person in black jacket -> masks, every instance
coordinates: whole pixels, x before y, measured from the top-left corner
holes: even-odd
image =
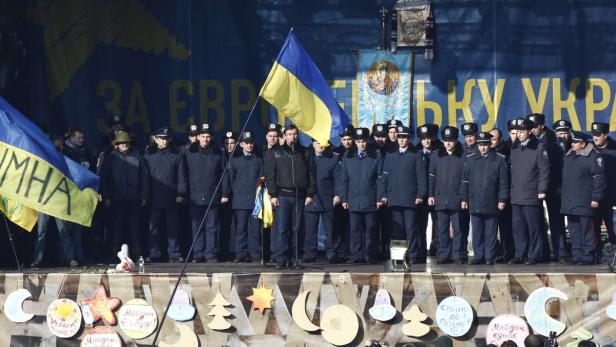
[[[378,210],[378,224],[377,228],[379,236],[379,259],[384,260],[389,258],[389,245],[391,237],[392,223],[392,216],[391,209],[385,205]],[[388,140],[387,126],[384,124],[373,124],[371,136],[372,141],[368,146],[374,146],[375,150],[379,151],[382,158],[385,158],[388,152],[397,150],[397,143],[393,143]]]
[[[259,236],[259,221],[251,215],[255,206],[256,185],[258,181],[263,175],[263,159],[255,154],[254,135],[251,131],[245,131],[242,135],[240,141],[241,151],[237,151],[230,160],[225,185],[231,187],[232,197],[232,206],[236,230],[235,241],[235,263],[256,261],[260,259],[261,255]]]
[[[148,239],[149,255],[146,261],[151,262],[161,261],[160,239],[161,231],[164,223],[167,234],[167,251],[170,262],[183,262],[184,260],[181,255],[179,243],[180,203],[183,203],[188,192],[185,161],[179,149],[170,145],[172,140],[169,128],[165,127],[153,132],[155,144],[147,147],[144,158],[148,165],[150,176],[150,198],[149,235]]]
[[[131,257],[138,258],[141,254],[141,241],[139,223],[140,219],[141,207],[145,205],[149,194],[149,172],[147,164],[141,155],[131,147],[132,140],[128,132],[119,132],[115,138],[116,149],[112,150],[105,159],[101,168],[101,195],[106,207],[111,208],[112,222],[111,249],[119,250],[125,236],[129,239],[128,243],[130,247]]]
[[[472,227],[472,238],[474,257],[468,264],[474,265],[484,263],[492,266],[494,262],[497,234],[498,212],[503,210],[509,198],[509,189],[508,168],[504,155],[491,150],[491,135],[487,132],[480,132],[477,137],[478,153],[469,154],[465,162],[461,186],[462,192],[462,208],[470,210]]]
[[[218,253],[219,259],[226,260],[231,260],[233,255],[236,242],[234,242],[235,233],[233,221],[234,221],[232,204],[227,203],[221,205],[219,208],[220,228],[219,235],[217,242]],[[224,133],[223,142],[223,150],[225,158],[225,166],[226,166],[234,152],[237,142],[238,133],[232,131],[228,131]],[[228,196],[229,200],[233,202],[233,196]],[[231,190],[228,194],[232,195]],[[237,259],[237,254],[234,258]]]
[[[338,261],[344,261],[348,258],[349,254],[350,236],[350,232],[349,211],[343,208],[341,203],[334,207],[334,230],[338,231],[340,239],[340,246],[338,254]],[[349,124],[340,135],[340,140],[341,144],[334,149],[334,152],[338,153],[340,159],[344,158],[348,150],[354,147],[354,126]]]
[[[402,121],[393,119],[392,119],[387,122],[387,126],[388,146],[391,146],[396,147],[397,145],[397,129],[398,127],[403,125]]]
[[[314,158],[316,173],[316,193],[313,198],[311,203],[305,207],[304,215],[305,223],[305,234],[303,262],[313,262],[317,254],[317,241],[319,221],[321,221],[325,230],[325,245],[326,257],[331,264],[338,262],[338,254],[340,246],[340,234],[335,232],[334,225],[334,208],[341,203],[340,197],[338,192],[340,181],[341,167],[339,155],[330,148],[324,148],[317,140],[313,139],[313,150],[309,151]]]
[[[513,210],[513,228],[515,252],[515,258],[511,260],[509,264],[521,264],[526,260],[526,264],[530,265],[535,264],[541,259],[543,251],[543,239],[541,234],[544,221],[542,204],[549,187],[549,181],[550,163],[548,159],[548,154],[541,143],[531,135],[532,123],[523,117],[517,120],[518,131],[517,135],[518,141],[513,145],[510,158],[511,168],[511,202]]]
[[[571,122],[567,120],[558,120],[553,125],[553,129],[558,139],[557,143],[562,148],[563,156],[567,153],[571,146],[571,140],[570,136],[571,128]]]
[[[546,196],[546,202],[548,215],[552,253],[551,260],[554,261],[558,260],[562,262],[569,257],[568,251],[566,247],[565,224],[564,217],[560,214],[562,173],[564,153],[562,149],[557,142],[557,138],[554,132],[545,126],[545,115],[538,113],[533,113],[526,118],[532,122],[532,135],[542,144],[548,155],[548,159],[550,163],[550,173],[548,190]],[[550,249],[545,229],[542,234],[544,238],[544,251],[547,258]]]
[[[593,223],[593,218],[597,213],[607,193],[607,184],[605,175],[606,163],[602,155],[597,152],[593,143],[586,143],[592,139],[588,134],[576,131],[572,131],[572,148],[567,152],[564,163],[563,178],[563,185],[564,189],[562,195],[561,213],[567,216],[569,231],[570,231],[572,260],[566,263],[575,263],[579,265],[588,265],[593,264],[598,241],[599,225]]]
[[[465,156],[472,153],[476,153],[478,150],[477,145],[477,141],[478,125],[472,122],[470,123],[466,123],[462,124],[461,129],[462,134],[464,137],[465,143],[463,144],[463,148],[465,152]]]
[[[418,228],[417,214],[419,206],[424,203],[427,197],[427,172],[422,154],[410,146],[411,131],[408,127],[400,126],[397,131],[398,150],[387,154],[384,161],[382,173],[380,179],[381,186],[379,196],[383,205],[388,205],[392,212],[392,238],[399,240],[404,239],[409,242],[408,255],[410,264],[417,263],[420,256],[421,238]]]
[[[275,123],[269,123],[266,129],[265,138],[265,144],[260,148],[260,152],[255,151],[255,154],[263,158],[265,157],[267,152],[273,149],[274,147],[279,146],[279,132],[280,126]],[[275,225],[275,217],[273,224],[269,227],[263,230],[263,237],[262,241],[265,245],[269,244],[269,249],[264,247],[264,252],[263,257],[265,260],[274,261],[273,256],[275,253],[277,242],[277,237],[274,235],[276,230]]]
[[[437,246],[436,237],[437,216],[433,207],[425,203],[419,206],[417,212],[419,243],[418,263],[425,263],[427,256],[427,234],[428,220],[430,217],[432,222],[431,233],[430,255],[435,255]],[[438,125],[432,123],[428,123],[417,128],[418,141],[417,150],[421,155],[425,163],[426,173],[426,179],[428,176],[428,172],[430,164],[431,154],[442,147],[442,142],[437,138],[439,129]]]
[[[437,214],[437,257],[434,263],[439,264],[445,264],[454,259],[459,265],[465,263],[466,252],[462,248],[462,232],[460,223],[461,197],[460,185],[465,159],[461,144],[457,141],[459,130],[455,127],[446,127],[441,130],[441,137],[443,141],[443,147],[432,153],[429,168],[428,205],[433,206]],[[453,237],[450,237],[450,224],[453,229]]]
[[[605,223],[609,242],[616,243],[616,236],[613,224],[613,206],[616,206],[616,142],[609,135],[609,124],[601,122],[594,122],[591,126],[592,137],[595,150],[600,153],[605,164],[605,173],[607,180],[607,192],[603,201],[600,201],[599,207],[596,214],[595,225],[600,226],[601,222]]]
[[[292,255],[297,267],[297,261],[299,254],[294,250],[300,247],[295,241],[299,239],[305,206],[311,203],[316,190],[314,161],[305,148],[298,144],[299,130],[293,123],[286,127],[284,132],[285,142],[282,146],[277,146],[265,154],[265,170],[268,189],[271,196],[272,204],[275,208],[277,244],[275,257],[276,261],[276,269],[283,269],[287,263],[291,263]],[[294,252],[289,252],[289,242],[293,244]]]
[[[198,125],[194,124],[189,124],[186,129],[187,135],[187,142],[180,146],[180,150],[183,152],[189,149],[190,146],[197,141],[197,136],[199,132],[199,128]]]
[[[366,128],[356,128],[354,134],[355,146],[348,150],[343,159],[340,192],[343,207],[349,211],[350,225],[350,251],[348,263],[361,263],[365,262],[376,263],[378,254],[378,210],[383,204],[378,197],[378,182],[382,169],[382,160],[379,152],[372,147],[367,146],[370,131]]]
[[[217,253],[217,234],[219,226],[219,204],[228,202],[226,186],[219,187],[224,169],[224,152],[212,141],[212,131],[210,125],[206,123],[201,125],[197,140],[184,154],[188,173],[189,191],[189,209],[192,227],[194,246],[193,262],[218,262]],[[200,225],[204,229],[205,235],[199,231]]]

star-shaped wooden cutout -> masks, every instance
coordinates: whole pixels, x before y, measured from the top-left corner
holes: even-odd
[[[276,299],[272,296],[273,288],[266,288],[263,283],[257,288],[252,288],[253,295],[246,297],[246,299],[252,302],[252,308],[250,309],[256,310],[260,310],[263,316],[266,308],[272,309],[271,302]]]
[[[102,318],[107,324],[112,325],[116,324],[116,318],[113,310],[117,308],[121,303],[120,299],[116,297],[108,297],[105,290],[104,286],[99,286],[94,293],[93,297],[89,298],[84,298],[80,300],[80,304],[87,304],[92,312],[93,318],[93,322],[95,322]]]

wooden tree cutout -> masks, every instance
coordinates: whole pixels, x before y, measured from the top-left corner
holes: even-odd
[[[407,336],[414,337],[422,337],[430,332],[430,326],[420,322],[427,320],[428,316],[422,312],[417,305],[413,305],[410,310],[403,312],[403,318],[409,321],[409,322],[403,325],[402,329],[403,333]]]
[[[226,320],[225,317],[231,316],[231,312],[230,312],[224,307],[232,305],[222,296],[219,290],[214,299],[210,302],[209,306],[214,306],[208,314],[210,316],[214,316],[211,322],[207,325],[210,329],[215,330],[225,330],[231,327],[231,323]]]

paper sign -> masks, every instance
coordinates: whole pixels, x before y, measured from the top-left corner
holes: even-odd
[[[98,326],[94,328],[89,330],[83,338],[80,347],[122,347],[122,342],[119,336],[116,331],[112,328],[107,326]]]
[[[527,323],[521,318],[517,316],[509,314],[505,314],[494,317],[489,323],[486,336],[486,340],[487,344],[494,344],[499,347],[505,340],[512,340],[519,346],[524,346],[524,340],[529,334],[529,328]]]
[[[450,296],[445,299],[437,306],[436,317],[437,324],[442,331],[446,334],[453,337],[459,337],[465,335],[471,328],[474,318],[474,314],[471,306],[465,299],[455,296]]]
[[[55,336],[63,338],[69,338],[75,335],[79,330],[81,326],[82,315],[79,306],[73,301],[69,299],[57,299],[50,304],[47,311],[47,323],[49,331]]]
[[[157,327],[157,316],[155,311],[144,299],[132,299],[125,303],[120,309],[118,315],[119,324],[123,332],[128,336],[134,339],[142,339],[152,334]]]

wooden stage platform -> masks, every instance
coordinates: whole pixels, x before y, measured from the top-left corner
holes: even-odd
[[[209,264],[189,264],[188,273],[181,281],[181,286],[189,295],[197,313],[192,320],[181,323],[167,317],[161,329],[161,337],[170,344],[179,339],[178,326],[187,325],[198,338],[201,346],[330,346],[321,333],[304,331],[294,322],[292,307],[297,296],[310,289],[305,306],[306,315],[316,325],[320,324],[320,318],[328,308],[340,304],[352,309],[360,323],[357,335],[350,345],[363,345],[367,339],[383,340],[390,346],[432,346],[446,335],[435,320],[439,304],[450,295],[462,298],[472,306],[474,318],[471,330],[461,337],[451,337],[454,346],[485,346],[489,322],[498,315],[513,314],[525,319],[525,302],[535,290],[548,287],[556,289],[566,295],[567,300],[551,298],[545,306],[546,317],[551,317],[565,324],[566,328],[559,338],[561,346],[573,340],[570,334],[582,327],[594,335],[593,340],[603,346],[616,345],[616,322],[606,314],[616,293],[616,274],[609,273],[607,265],[581,266],[566,266],[554,263],[531,266],[496,265],[492,266],[448,265],[417,265],[408,273],[384,273],[382,265],[332,265],[317,261],[301,272],[286,270],[277,272],[270,266],[225,263]],[[84,325],[74,337],[65,339],[54,336],[49,332],[46,320],[47,307],[55,300],[62,297],[79,303],[81,299],[91,297],[98,286],[103,286],[109,296],[119,297],[123,304],[134,298],[141,298],[154,308],[160,321],[177,275],[180,264],[146,264],[146,274],[105,274],[103,266],[74,269],[61,268],[43,269],[24,269],[23,273],[5,269],[0,275],[0,305],[15,289],[26,288],[33,297],[23,303],[23,311],[35,314],[33,319],[24,323],[13,323],[0,313],[0,346],[77,346],[91,328]],[[227,319],[233,327],[224,331],[211,330],[208,325],[212,320],[210,303],[219,291],[231,305],[227,307],[231,314]],[[430,332],[422,337],[404,336],[402,327],[409,322],[402,315],[416,304],[429,318],[423,322],[430,326]],[[374,319],[368,311],[374,306],[377,290],[386,289],[397,312],[395,318],[385,323]],[[261,285],[272,289],[272,307],[262,313],[251,308],[252,302],[247,299]],[[112,326],[127,346],[151,344],[153,335],[141,340],[132,340],[117,324]],[[99,320],[94,326],[106,324]]]

